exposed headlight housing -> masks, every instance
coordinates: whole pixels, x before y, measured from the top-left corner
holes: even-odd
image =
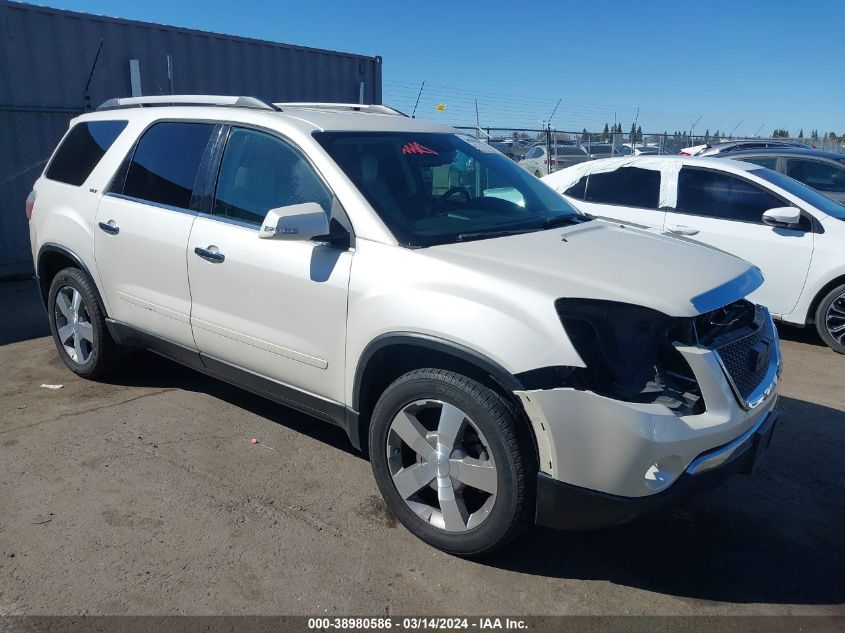
[[[697,381],[689,365],[674,345],[696,344],[697,338],[694,319],[675,318],[642,306],[603,300],[561,298],[554,303],[567,335],[587,367],[570,369],[567,381],[572,387],[591,391],[614,399],[632,402],[664,404],[680,416],[704,412],[704,401]]]

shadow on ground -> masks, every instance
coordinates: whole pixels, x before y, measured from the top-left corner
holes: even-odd
[[[655,512],[623,526],[595,532],[561,532],[535,527],[500,554],[479,563],[532,575],[562,578],[600,580],[676,596],[734,603],[767,603],[824,605],[845,603],[845,531],[845,459],[845,412],[791,398],[782,398],[783,415],[765,461],[753,477],[736,476],[721,487],[680,505]],[[148,353],[140,352],[109,383],[163,388],[172,387],[205,393],[359,457],[343,431],[261,398]]]
[[[0,300],[1,304],[12,308],[0,311],[0,345],[23,341],[50,335],[46,312],[41,302],[35,278],[30,280],[0,282]]]
[[[794,399],[782,398],[783,413],[766,460],[752,477],[736,476],[721,486],[681,505],[661,510],[622,526],[594,532],[568,533],[534,528],[513,547],[484,563],[524,573],[564,578],[602,580],[669,595],[734,603],[845,604],[845,459],[845,412]]]

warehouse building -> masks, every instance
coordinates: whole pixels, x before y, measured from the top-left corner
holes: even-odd
[[[32,272],[24,201],[71,118],[113,97],[172,94],[217,94],[254,96],[267,101],[320,101],[381,104],[381,57],[351,54],[61,10],[0,0],[0,278]]]

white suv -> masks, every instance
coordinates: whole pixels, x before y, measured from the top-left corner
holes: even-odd
[[[615,524],[737,471],[749,471],[773,431],[781,357],[776,332],[768,312],[742,298],[763,281],[756,267],[717,250],[581,216],[552,190],[491,147],[449,128],[409,118],[384,107],[317,104],[265,104],[251,99],[218,97],[164,97],[114,100],[74,120],[27,202],[33,255],[58,352],[71,371],[89,378],[105,373],[120,347],[142,347],[345,428],[354,446],[369,451],[376,480],[390,509],[412,533],[441,549],[466,556],[484,554],[504,544],[533,519],[549,527],[586,528]]]
[[[815,190],[781,173],[750,163],[724,159],[672,156],[600,160],[563,170],[543,179],[582,211],[593,216],[652,227],[677,236],[686,237],[744,258],[760,268],[767,282],[749,298],[766,306],[776,319],[803,327],[814,324],[821,338],[835,351],[845,354],[845,259],[842,255],[845,244],[845,207]]]

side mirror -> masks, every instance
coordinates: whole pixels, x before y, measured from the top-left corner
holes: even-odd
[[[259,231],[259,237],[265,239],[275,239],[291,241],[307,241],[328,235],[330,231],[328,218],[326,213],[317,202],[309,202],[276,208],[269,210]]]
[[[764,212],[762,216],[762,221],[767,225],[780,228],[788,228],[796,225],[800,223],[801,216],[800,209],[793,207],[780,207],[770,209]]]

